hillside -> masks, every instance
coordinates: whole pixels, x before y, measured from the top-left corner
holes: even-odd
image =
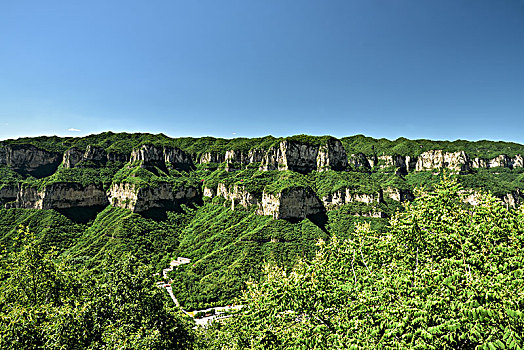
[[[174,288],[181,303],[188,309],[227,303],[237,296],[247,279],[259,279],[263,262],[289,267],[300,257],[313,257],[319,238],[350,235],[355,222],[368,222],[378,231],[383,230],[389,217],[402,208],[402,202],[413,201],[418,186],[431,187],[440,181],[444,173],[453,174],[466,190],[465,201],[472,205],[478,201],[476,189],[489,190],[508,207],[516,207],[521,200],[524,187],[524,144],[487,141],[472,142],[464,141],[395,140],[375,139],[360,135],[342,138],[306,136],[222,139],[209,137],[199,138],[170,138],[164,135],[114,133],[108,132],[79,138],[40,137],[1,141],[0,148],[0,238],[4,246],[11,247],[19,225],[27,226],[47,247],[56,247],[61,257],[96,272],[109,255],[130,252],[159,271],[174,257],[183,256],[191,259],[191,264],[181,267],[172,273]]]

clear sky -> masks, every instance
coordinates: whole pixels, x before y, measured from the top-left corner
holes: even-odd
[[[519,0],[118,0],[0,0],[0,139],[40,135],[85,135],[109,130],[116,131],[164,133],[172,137],[183,136],[251,137],[271,134],[277,136],[300,134],[347,136],[357,134],[394,139],[398,137],[439,139],[504,140],[524,143],[524,1]]]

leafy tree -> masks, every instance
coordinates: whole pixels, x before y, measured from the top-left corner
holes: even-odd
[[[465,205],[461,186],[455,181],[446,179],[430,193],[419,193],[419,197],[391,219],[389,232],[382,234],[373,232],[368,224],[358,224],[355,233],[343,241],[335,237],[326,243],[321,241],[318,253],[312,261],[303,260],[291,271],[273,266],[266,266],[264,280],[259,283],[249,283],[241,301],[245,306],[241,314],[224,325],[219,331],[223,340],[217,347],[233,349],[248,348],[294,349],[357,348],[414,349],[520,349],[523,345],[524,307],[523,250],[524,210],[509,210],[490,195],[483,195],[480,205],[473,207]]]
[[[193,337],[190,323],[177,311],[167,306],[169,302],[165,292],[155,287],[151,271],[146,266],[139,264],[132,256],[117,260],[108,258],[105,263],[106,274],[99,281],[90,275],[81,275],[82,271],[75,271],[65,262],[55,262],[56,253],[44,250],[31,236],[27,231],[21,230],[21,249],[12,251],[2,261],[0,280],[0,348],[7,349],[161,349],[172,348],[179,349],[190,348]]]

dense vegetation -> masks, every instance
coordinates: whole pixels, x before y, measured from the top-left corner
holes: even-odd
[[[263,193],[278,195],[300,187],[320,199],[350,194],[367,200],[352,200],[329,208],[327,212],[300,220],[278,220],[258,214],[256,205],[244,207],[218,195],[180,205],[174,210],[140,214],[116,207],[97,208],[93,216],[81,217],[87,209],[59,210],[18,209],[3,201],[0,212],[0,348],[22,348],[161,349],[169,347],[309,349],[320,348],[393,348],[474,349],[479,345],[490,348],[518,348],[522,345],[522,240],[523,211],[508,208],[511,200],[518,201],[524,190],[524,167],[473,169],[448,180],[444,172],[423,171],[397,175],[395,167],[352,167],[346,170],[300,173],[292,171],[260,171],[259,163],[228,169],[226,164],[198,164],[199,156],[208,151],[223,155],[229,150],[269,149],[285,138],[268,137],[252,139],[184,138],[172,139],[164,135],[108,133],[78,138],[45,137],[2,141],[0,146],[7,144],[30,144],[49,151],[62,152],[73,147],[85,151],[90,144],[128,157],[133,149],[144,144],[177,147],[189,153],[197,165],[189,170],[122,160],[97,163],[83,160],[71,169],[61,164],[52,175],[38,178],[0,164],[0,192],[30,186],[44,191],[54,184],[96,185],[107,191],[112,184],[131,183],[137,188],[155,189],[160,184],[171,183],[174,192],[180,188],[217,191],[218,185],[230,192],[245,191],[261,202]],[[351,161],[352,154],[362,153],[371,158],[385,154],[415,156],[430,149],[465,150],[471,156],[489,158],[502,154],[524,154],[523,145],[485,141],[378,140],[359,135],[341,139]],[[191,258],[191,263],[174,268],[167,278],[184,310],[195,310],[237,302],[246,305],[240,315],[204,332],[192,330],[191,321],[174,309],[165,292],[153,286],[161,277],[153,277],[177,257]],[[479,205],[473,208],[463,202],[472,190],[484,190],[506,200],[506,205],[490,196],[478,196]],[[319,146],[331,138],[299,135],[284,139]],[[414,199],[413,203],[401,204],[398,200]],[[425,189],[414,197],[415,188]]]
[[[183,277],[173,286],[178,295],[191,301],[191,293],[184,296],[183,289],[189,286],[199,270],[207,270],[214,260],[212,246],[225,247],[220,259],[228,272],[212,274],[207,277],[226,284],[236,279],[246,287],[237,302],[245,306],[237,315],[206,329],[193,329],[189,318],[172,308],[166,292],[155,287],[152,270],[129,255],[106,255],[100,267],[105,274],[94,275],[78,265],[72,257],[58,257],[58,251],[48,247],[27,231],[19,229],[2,254],[0,269],[0,347],[14,349],[193,349],[484,349],[518,349],[524,347],[524,245],[524,213],[523,209],[508,209],[491,195],[482,194],[479,205],[472,207],[465,204],[462,186],[455,180],[445,179],[430,191],[421,193],[390,219],[388,227],[375,230],[369,222],[360,222],[343,236],[323,235],[306,220],[301,223],[301,229],[288,222],[253,215],[248,212],[232,212],[220,206],[208,204],[198,210],[190,210],[177,219],[189,223],[183,240],[177,243],[180,250],[190,245],[195,255],[208,255],[175,274]],[[285,251],[263,246],[267,238],[274,235],[289,243],[313,238],[317,244],[290,264]],[[262,268],[263,279],[244,282],[249,270]],[[216,216],[214,224],[221,227],[222,236],[210,235],[215,230],[203,221]],[[256,260],[255,250],[265,251],[265,263]],[[243,245],[247,246],[241,258],[233,251]],[[213,295],[213,290],[206,289],[201,295]],[[178,220],[170,216],[171,223]]]
[[[507,210],[499,201],[488,195],[483,196],[480,204],[473,208],[464,205],[460,186],[451,180],[435,186],[435,191],[422,194],[391,219],[389,229],[383,233],[372,230],[368,224],[359,224],[354,232],[344,239],[335,236],[328,241],[319,241],[319,251],[312,260],[301,259],[292,270],[268,264],[262,281],[249,283],[240,302],[245,306],[239,315],[212,330],[208,338],[219,349],[376,349],[520,349],[524,344],[524,296],[522,292],[524,285],[524,214],[522,210]]]

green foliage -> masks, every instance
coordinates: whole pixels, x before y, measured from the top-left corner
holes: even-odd
[[[273,265],[266,265],[264,280],[250,283],[240,302],[245,305],[240,315],[230,320],[218,332],[218,347],[233,349],[322,349],[329,348],[440,349],[519,348],[523,346],[524,300],[521,291],[524,287],[523,252],[524,214],[522,210],[507,210],[499,201],[488,195],[483,196],[480,205],[469,209],[463,204],[462,189],[456,182],[446,180],[429,193],[423,193],[390,221],[390,230],[382,234],[371,230],[369,224],[359,224],[356,231],[343,240],[334,237],[328,243],[320,242],[320,248],[314,260],[302,259],[291,272]]]
[[[348,154],[362,153],[368,156],[394,155],[411,156],[417,156],[426,151],[439,149],[448,152],[465,151],[470,157],[489,158],[493,158],[499,155],[504,154],[512,157],[518,154],[524,154],[524,147],[519,144],[508,142],[500,142],[483,140],[474,142],[462,140],[450,141],[435,141],[422,139],[414,140],[410,140],[402,137],[395,140],[382,139],[376,139],[362,135],[357,135],[343,138],[341,140]]]
[[[0,347],[4,349],[144,349],[189,348],[193,338],[190,323],[182,317],[180,313],[168,307],[166,294],[154,286],[151,271],[130,257],[122,259],[105,259],[105,273],[102,279],[97,280],[88,274],[84,275],[64,262],[55,263],[56,253],[46,251],[37,243],[33,241],[27,231],[20,231],[23,249],[19,251],[15,250],[2,260],[0,275]]]

